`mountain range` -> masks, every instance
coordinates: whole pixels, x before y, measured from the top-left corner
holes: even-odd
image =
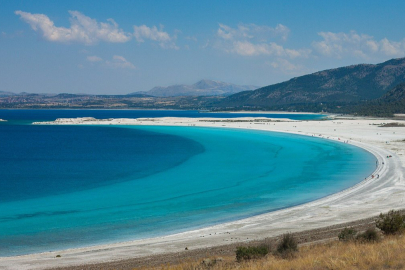
[[[201,80],[194,84],[190,85],[181,84],[164,87],[155,87],[148,91],[135,92],[128,95],[139,94],[144,94],[157,97],[166,97],[189,96],[222,96],[231,95],[243,91],[249,90],[253,90],[259,88],[258,86],[248,85],[237,85],[223,82],[219,81],[207,80]]]
[[[326,70],[294,78],[284,82],[267,86],[254,90],[256,86],[242,86],[216,81],[202,80],[192,85],[175,85],[167,87],[156,87],[146,92],[136,92],[126,95],[51,94],[39,94],[0,92],[0,108],[106,108],[169,109],[222,111],[227,110],[259,110],[303,111],[341,113],[374,116],[391,116],[397,113],[405,113],[405,57],[391,60],[378,64],[362,64]]]
[[[363,64],[355,65],[322,71],[288,80],[289,81],[263,87],[253,91],[243,92],[232,95],[222,100],[218,105],[221,107],[270,107],[275,105],[302,104],[329,102],[340,103],[357,102],[371,100],[379,98],[397,85],[405,81],[405,58],[393,59],[380,64]]]

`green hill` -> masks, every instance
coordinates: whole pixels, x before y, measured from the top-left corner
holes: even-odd
[[[381,97],[395,86],[405,81],[405,58],[393,59],[380,64],[373,65],[369,64],[363,64],[355,65],[322,71],[292,79],[288,81],[260,88],[256,90],[243,92],[232,95],[222,100],[218,107],[237,108],[271,108],[294,104],[308,104],[333,103],[343,104],[373,100]]]
[[[393,116],[393,114],[405,113],[405,82],[404,82],[396,86],[381,97],[375,100],[363,103],[356,106],[350,107],[348,105],[348,112],[357,114],[361,115],[372,116],[389,116],[387,117]]]

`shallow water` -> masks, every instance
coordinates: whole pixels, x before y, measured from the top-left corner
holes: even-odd
[[[7,126],[15,131],[6,131],[4,126],[0,126],[1,148],[0,158],[5,164],[0,165],[0,183],[2,190],[0,201],[0,255],[7,256],[143,238],[168,234],[242,218],[311,201],[347,188],[361,181],[373,171],[376,159],[368,152],[350,145],[312,137],[247,130],[192,127],[171,127],[143,126],[137,127],[61,126]]]

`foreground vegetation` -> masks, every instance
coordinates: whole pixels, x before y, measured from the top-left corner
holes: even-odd
[[[338,240],[321,243],[302,246],[298,250],[296,242],[294,238],[291,234],[286,234],[281,237],[277,246],[272,248],[263,246],[255,247],[251,246],[247,247],[238,247],[236,251],[236,256],[207,258],[203,260],[190,261],[175,265],[166,265],[155,268],[156,269],[178,270],[205,269],[247,269],[251,270],[268,269],[309,269],[331,269],[335,270],[344,269],[405,269],[405,254],[404,217],[399,211],[390,211],[389,213],[380,215],[375,222],[376,227],[371,227],[364,232],[358,232],[351,228],[346,228],[341,231],[338,236]]]
[[[219,260],[213,258],[209,260],[194,262],[185,262],[179,265],[167,266],[163,266],[155,269],[181,270],[202,269],[247,269],[251,270],[268,269],[270,270],[275,269],[335,269],[333,270],[346,269],[405,269],[405,237],[401,235],[385,237],[381,242],[349,242],[335,241],[323,244],[318,244],[301,247],[299,252],[292,258],[286,259],[270,253],[265,257],[261,259],[237,262],[234,257],[224,257]]]

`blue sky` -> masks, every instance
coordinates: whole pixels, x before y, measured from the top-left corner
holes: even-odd
[[[0,0],[0,91],[54,93],[124,94],[136,91],[146,91],[155,86],[166,86],[174,84],[192,84],[201,79],[218,80],[238,84],[264,86],[320,70],[361,63],[376,63],[405,56],[405,1],[344,1],[309,1],[253,1],[175,1],[75,1],[17,1]]]

